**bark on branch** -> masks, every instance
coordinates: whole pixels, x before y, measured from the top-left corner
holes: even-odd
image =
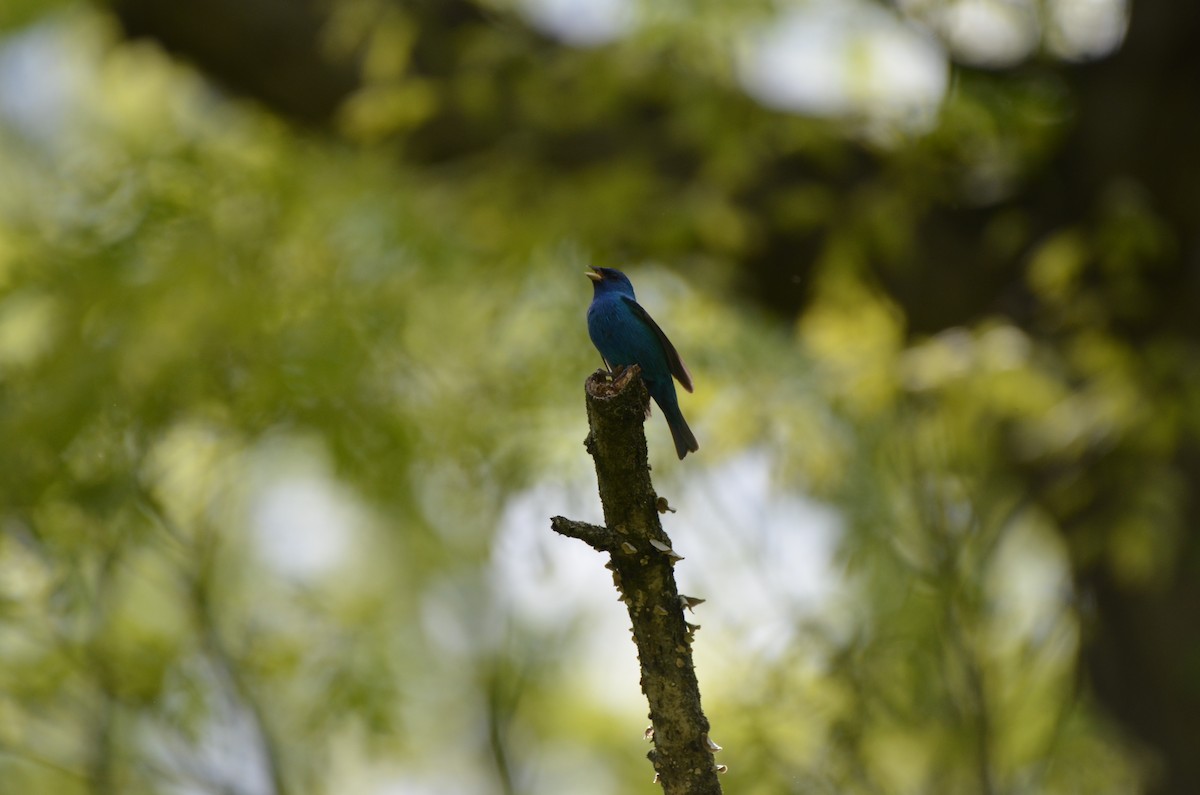
[[[560,534],[579,539],[610,556],[609,568],[630,616],[641,669],[641,686],[649,704],[652,729],[646,731],[655,746],[648,754],[665,795],[718,795],[721,791],[713,754],[719,748],[708,738],[709,724],[701,709],[699,689],[691,653],[691,642],[696,626],[685,621],[683,609],[699,602],[678,593],[672,569],[678,559],[659,521],[659,501],[651,482],[643,424],[649,396],[635,366],[612,382],[602,370],[588,378],[585,387],[590,432],[584,444],[594,459],[606,525],[602,527],[554,516],[551,527]]]

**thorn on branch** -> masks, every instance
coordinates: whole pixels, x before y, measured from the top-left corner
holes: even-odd
[[[663,553],[673,562],[684,560],[685,558],[674,551],[669,545],[655,539],[650,539],[649,542],[654,548]]]

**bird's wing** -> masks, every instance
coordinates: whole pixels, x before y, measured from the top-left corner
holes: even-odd
[[[644,308],[631,298],[622,295],[622,298],[632,310],[635,316],[644,322],[654,333],[660,342],[666,355],[670,371],[688,393],[694,391],[691,375],[675,348],[665,334]]]

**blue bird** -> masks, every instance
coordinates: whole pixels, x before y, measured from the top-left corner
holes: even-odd
[[[688,393],[694,391],[691,376],[672,343],[643,307],[636,302],[633,286],[625,274],[615,269],[593,267],[586,275],[593,281],[594,294],[587,316],[589,335],[610,371],[637,364],[649,393],[664,414],[671,431],[678,456],[682,460],[689,451],[698,451],[698,444],[680,410],[672,375]]]

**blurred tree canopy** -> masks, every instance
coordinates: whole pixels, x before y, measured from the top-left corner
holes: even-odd
[[[680,511],[671,532],[708,604],[696,645],[704,702],[736,793],[1200,792],[1200,218],[1200,4],[1153,0],[670,3],[546,0],[116,0],[96,5],[17,0],[0,9],[0,782],[26,793],[649,792],[635,679],[609,670],[632,654],[598,562],[550,535],[548,516],[597,509],[585,453],[582,378],[598,364],[584,333],[588,263],[623,266],[695,371],[698,390],[683,402],[703,450],[676,466],[660,417],[648,425],[658,487]],[[819,550],[816,515],[834,516],[821,597],[801,596],[795,584]]]

